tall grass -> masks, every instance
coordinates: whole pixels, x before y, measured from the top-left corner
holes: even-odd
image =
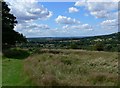
[[[112,86],[117,85],[118,79],[117,81],[118,75],[118,54],[114,52],[100,52],[92,51],[94,52],[89,51],[71,50],[42,50],[38,53],[36,54],[31,56],[27,59],[25,61],[25,66],[24,66],[26,71],[30,76],[33,81],[39,86],[93,86],[97,85],[98,86]]]

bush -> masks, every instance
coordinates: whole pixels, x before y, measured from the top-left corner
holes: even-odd
[[[29,56],[30,55],[28,51],[26,50],[19,49],[15,48],[17,49],[13,48],[15,49],[11,49],[5,50],[3,52],[3,56],[9,58],[19,59],[23,59]]]
[[[103,51],[104,49],[104,44],[100,42],[96,43],[94,47],[96,47],[94,49],[98,51]]]
[[[71,49],[77,49],[78,47],[79,46],[75,43],[71,43],[70,46]]]

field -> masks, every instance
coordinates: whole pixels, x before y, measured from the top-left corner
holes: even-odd
[[[6,57],[3,56],[2,61],[2,86],[30,86],[34,85],[26,73],[25,73],[24,69],[24,65],[23,61],[24,63],[24,58],[25,58],[27,54],[24,52],[22,52],[22,50],[8,50],[7,53]],[[20,51],[22,54],[21,56]],[[11,59],[10,57],[11,55]]]
[[[71,1],[67,3],[63,1],[58,1],[62,3],[54,2],[49,3],[41,2],[34,0],[30,1],[23,0],[19,3],[18,0],[0,0],[2,9],[0,13],[2,17],[1,18],[1,39],[0,65],[0,86],[7,87],[40,87],[40,86],[45,87],[50,87],[50,88],[58,86],[70,86],[68,87],[75,86],[73,87],[80,86],[86,86],[89,88],[89,86],[104,86],[114,88],[120,88],[119,77],[120,79],[119,72],[119,66],[118,61],[119,63],[120,47],[120,32],[118,26],[119,24],[117,18],[119,11],[118,1],[113,3],[114,0],[110,2],[103,2],[99,3],[95,2],[92,3],[88,0],[82,0],[85,2],[81,2],[81,0],[72,2]]]
[[[3,57],[2,62],[2,67],[3,71],[2,80],[2,85],[5,86],[116,86],[118,83],[118,53],[116,52],[93,51],[80,50],[68,49],[46,49],[38,50],[33,53],[28,57],[26,57],[27,55],[26,50],[16,50],[16,49],[11,51],[12,53],[7,53],[7,57]],[[12,57],[8,56],[11,54],[12,54]],[[21,56],[18,55],[22,55],[20,53],[24,54]],[[13,51],[14,51],[14,55],[13,56]]]
[[[55,50],[51,49],[51,50],[46,49],[38,51],[36,54],[35,54],[27,58],[24,63],[24,68],[26,72],[27,72],[29,76],[36,84],[36,85],[41,86],[41,85],[43,86],[47,85],[48,86],[113,86],[117,85],[118,81],[118,53],[114,52],[106,52],[100,51],[102,52],[97,51],[93,51],[77,50]]]

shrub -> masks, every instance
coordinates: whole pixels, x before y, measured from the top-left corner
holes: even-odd
[[[94,49],[98,51],[103,51],[104,49],[104,44],[101,42],[97,42],[99,43],[96,43],[94,47],[96,47]]]
[[[11,49],[5,50],[3,52],[3,56],[7,57],[8,58],[21,59],[23,59],[29,56],[29,52],[26,50],[19,49],[15,48],[17,49],[13,48],[15,49]]]
[[[71,49],[77,49],[78,47],[79,46],[75,43],[71,43],[70,46]]]

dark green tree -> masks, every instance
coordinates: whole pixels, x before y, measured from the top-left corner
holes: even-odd
[[[74,42],[73,41],[70,45],[70,48],[73,49],[78,49],[78,45]]]
[[[103,51],[104,49],[104,44],[102,42],[98,42],[94,45],[94,49],[98,51]]]
[[[16,26],[17,22],[16,17],[12,14],[10,13],[10,9],[6,3],[7,2],[2,2],[2,44],[5,45],[15,45],[16,42],[22,43],[20,42],[26,42],[26,38],[21,34],[15,31],[14,28]]]

